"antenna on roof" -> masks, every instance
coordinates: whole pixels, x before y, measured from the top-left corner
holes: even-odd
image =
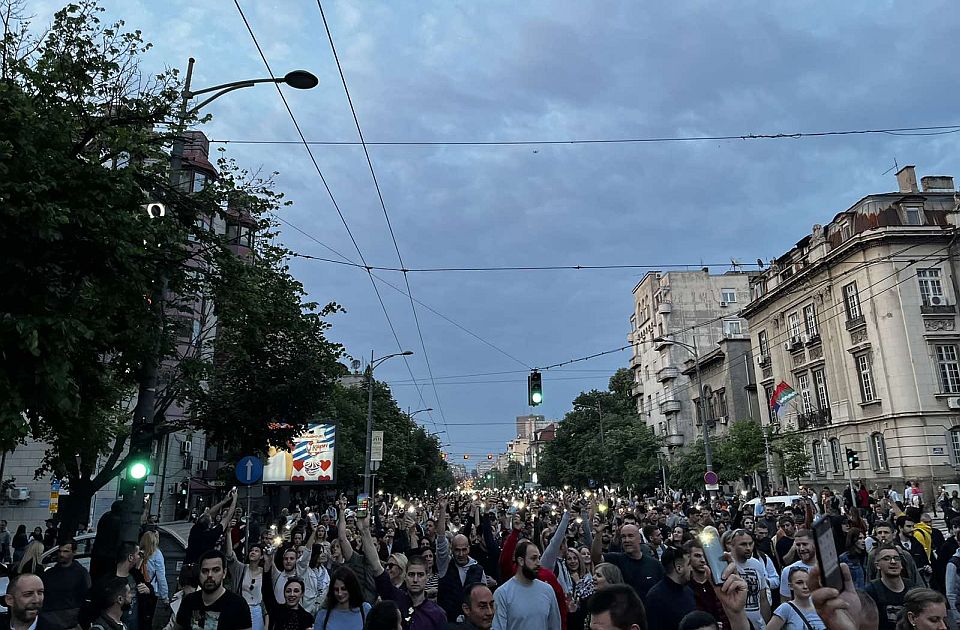
[[[890,172],[894,170],[899,171],[899,167],[895,155],[894,158],[894,166],[889,169],[888,169],[881,175],[885,175]]]
[[[731,267],[734,272],[742,272],[742,266],[744,265],[734,258],[731,258]]]

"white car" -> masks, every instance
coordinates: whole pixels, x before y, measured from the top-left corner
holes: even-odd
[[[772,507],[776,507],[779,514],[783,514],[785,508],[795,506],[802,503],[806,497],[798,495],[786,495],[782,496],[766,497],[766,505]],[[759,498],[755,498],[746,502],[742,509],[749,514],[754,514],[755,506],[759,502]],[[813,503],[814,514],[819,514],[819,510],[815,501]]]

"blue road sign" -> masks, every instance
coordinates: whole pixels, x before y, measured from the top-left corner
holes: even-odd
[[[263,474],[263,465],[259,458],[252,456],[246,456],[239,460],[236,466],[236,477],[241,484],[248,485],[255,484],[262,480]]]

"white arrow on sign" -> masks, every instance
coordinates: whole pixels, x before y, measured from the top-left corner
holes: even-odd
[[[253,476],[253,471],[254,465],[252,460],[248,460],[246,464],[246,479],[248,482],[252,480]]]

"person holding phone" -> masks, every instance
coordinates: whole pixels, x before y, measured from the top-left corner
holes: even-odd
[[[791,567],[788,577],[788,584],[792,594],[792,600],[782,604],[776,609],[767,625],[767,630],[825,630],[826,626],[818,615],[811,599],[811,592],[809,586],[809,571],[801,566]]]

